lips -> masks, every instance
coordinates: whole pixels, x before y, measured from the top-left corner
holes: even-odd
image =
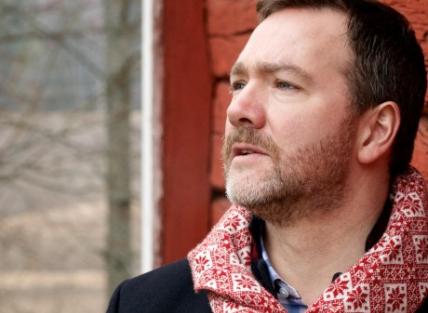
[[[232,146],[232,158],[239,156],[258,155],[268,155],[268,153],[263,149],[259,147],[250,144],[242,143],[237,143]]]

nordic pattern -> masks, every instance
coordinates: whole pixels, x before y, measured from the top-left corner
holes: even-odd
[[[318,300],[308,309],[309,313],[323,312],[360,313],[368,312],[375,313],[415,312],[428,295],[428,196],[424,180],[414,168],[405,175],[398,177],[392,189],[391,195],[393,206],[387,229],[379,241],[360,259],[358,263],[345,272],[329,286],[325,290]],[[225,313],[286,312],[279,302],[259,284],[252,274],[250,268],[251,260],[250,253],[253,242],[249,229],[251,215],[245,208],[232,206],[204,240],[188,256],[196,291],[207,290],[211,307],[214,313]]]

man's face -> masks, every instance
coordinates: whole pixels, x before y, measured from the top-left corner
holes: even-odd
[[[227,112],[226,137],[223,149],[227,195],[233,203],[252,209],[255,214],[271,222],[280,224],[290,222],[293,217],[307,215],[311,209],[330,209],[338,205],[343,196],[343,191],[353,150],[355,119],[351,107],[346,74],[353,61],[352,53],[347,43],[346,18],[343,14],[329,9],[316,10],[308,9],[285,9],[270,16],[256,28],[233,68],[231,74],[231,84],[233,97]]]

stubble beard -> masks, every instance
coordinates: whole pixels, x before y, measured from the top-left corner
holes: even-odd
[[[272,224],[281,226],[293,224],[300,219],[314,216],[318,213],[331,211],[340,206],[344,198],[349,164],[354,136],[354,128],[351,117],[342,122],[339,128],[341,131],[336,134],[327,136],[317,144],[306,146],[287,153],[282,152],[272,139],[259,133],[255,129],[245,128],[239,128],[234,131],[225,139],[223,147],[223,156],[226,181],[226,195],[232,203],[247,208],[255,215]],[[255,145],[264,149],[269,153],[272,165],[259,172],[256,179],[244,171],[240,172],[232,167],[232,161],[231,157],[232,145],[237,142],[243,142]]]

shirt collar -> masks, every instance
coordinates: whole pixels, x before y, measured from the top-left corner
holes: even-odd
[[[272,265],[266,249],[264,243],[263,235],[259,237],[260,251],[261,257],[267,266],[268,271],[270,278],[271,281],[276,288],[277,290],[282,291],[288,293],[289,297],[291,297],[297,299],[301,299],[301,297],[295,288],[290,285],[287,283],[285,281],[277,272]]]

